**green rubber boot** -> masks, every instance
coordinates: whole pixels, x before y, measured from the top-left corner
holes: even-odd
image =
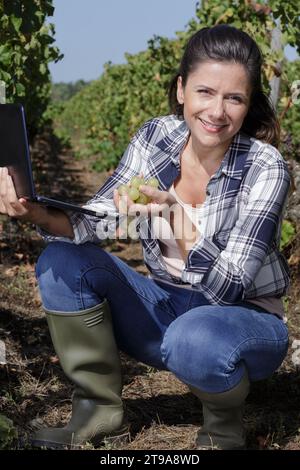
[[[202,400],[204,423],[198,434],[196,441],[197,449],[201,450],[240,450],[245,449],[245,434],[243,424],[244,403],[249,391],[250,386],[247,373],[245,374],[240,383],[230,390],[220,393],[207,393],[193,387],[189,387],[195,395]]]
[[[123,408],[121,398],[122,387],[120,361],[118,352],[114,337],[109,306],[106,300],[102,303],[89,309],[76,312],[70,312],[46,311],[48,324],[54,347],[59,358],[61,366],[68,377],[76,386],[72,402],[72,417],[65,428],[47,428],[37,431],[32,438],[31,442],[34,447],[57,448],[78,448],[90,441],[95,446],[99,445],[105,436],[126,434],[126,427],[122,426],[123,418]]]

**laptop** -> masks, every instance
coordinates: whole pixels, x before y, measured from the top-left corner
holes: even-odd
[[[0,104],[0,167],[6,167],[13,180],[16,192],[18,198],[23,197],[33,202],[44,204],[48,206],[82,213],[95,216],[99,218],[105,218],[108,214],[102,214],[95,210],[86,208],[79,205],[42,196],[36,194],[33,178],[31,162],[28,142],[24,108],[19,104]]]

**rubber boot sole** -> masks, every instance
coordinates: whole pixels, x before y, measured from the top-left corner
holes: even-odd
[[[99,437],[90,439],[83,443],[77,444],[71,442],[70,444],[66,443],[34,439],[30,441],[32,447],[43,449],[58,450],[81,450],[90,444],[96,448],[105,445],[113,446],[125,444],[131,441],[130,434],[128,425],[125,425],[117,430],[106,435],[100,436]]]

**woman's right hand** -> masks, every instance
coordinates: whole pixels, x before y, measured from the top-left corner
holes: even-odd
[[[26,221],[37,225],[45,209],[36,203],[33,203],[24,198],[18,198],[15,189],[12,178],[8,173],[8,169],[5,167],[0,167],[0,213]]]

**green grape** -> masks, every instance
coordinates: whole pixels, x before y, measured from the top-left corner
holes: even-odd
[[[129,198],[133,201],[135,201],[139,198],[140,194],[137,188],[133,187],[131,187],[128,192],[128,194]]]
[[[127,185],[123,184],[119,186],[118,191],[119,195],[122,196],[126,195],[128,193],[129,187]]]
[[[141,178],[137,176],[134,176],[131,180],[130,184],[132,188],[134,188],[138,189],[139,187],[142,183],[141,182]]]
[[[119,186],[118,191],[121,196],[128,195],[131,200],[137,203],[145,205],[153,200],[151,197],[139,192],[139,187],[142,185],[146,185],[157,189],[159,185],[159,181],[154,177],[150,178],[147,182],[143,177],[138,176],[134,176],[127,184],[123,184]]]
[[[153,177],[151,178],[145,183],[149,186],[156,188],[158,188],[159,184],[159,180],[158,182],[157,178]]]
[[[135,202],[141,204],[146,205],[149,201],[149,199],[145,194],[141,193],[140,194],[138,198]]]

